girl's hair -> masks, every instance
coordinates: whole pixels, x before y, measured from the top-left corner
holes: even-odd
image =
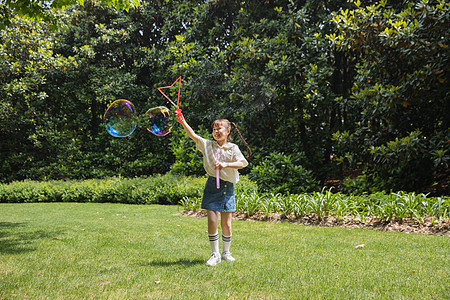
[[[245,140],[240,132],[237,127],[235,123],[228,121],[230,120],[224,119],[218,119],[220,120],[216,120],[212,123],[212,127],[214,130],[214,126],[218,123],[224,123],[228,129],[232,130],[230,129],[233,128],[235,130],[239,137],[246,147],[247,148],[246,157],[247,158],[251,156],[252,152],[248,144]],[[229,138],[231,142],[232,140],[231,136],[230,135]]]

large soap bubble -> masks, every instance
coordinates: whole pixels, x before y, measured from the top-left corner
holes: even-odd
[[[163,106],[153,108],[149,109],[146,113],[147,121],[147,130],[157,136],[164,136],[168,134],[171,130],[172,126],[172,122],[170,117],[170,113],[168,108]]]
[[[131,135],[134,131],[137,125],[137,120],[136,111],[133,103],[127,100],[121,99],[112,103],[107,110],[104,116],[104,121],[106,128],[107,132],[114,137],[125,137]]]

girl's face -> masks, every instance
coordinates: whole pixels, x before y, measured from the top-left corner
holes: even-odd
[[[230,134],[230,128],[228,128],[224,122],[215,122],[214,126],[213,127],[213,137],[221,146],[225,143],[226,143],[228,135]]]

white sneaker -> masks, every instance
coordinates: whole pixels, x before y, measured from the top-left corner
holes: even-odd
[[[214,266],[221,262],[221,258],[219,254],[220,253],[213,252],[210,257],[206,263],[206,265],[210,266]]]
[[[230,252],[222,252],[222,258],[224,261],[228,261],[232,262],[235,261],[235,260],[234,256],[233,258]]]

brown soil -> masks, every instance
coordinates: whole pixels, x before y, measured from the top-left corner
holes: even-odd
[[[347,216],[339,218],[333,216],[323,217],[321,221],[315,214],[298,218],[296,218],[292,215],[286,217],[281,214],[274,214],[266,215],[262,213],[260,213],[250,216],[234,214],[233,220],[250,221],[283,222],[289,222],[294,224],[298,224],[310,226],[335,227],[352,228],[362,228],[390,232],[397,232],[423,234],[432,234],[437,235],[450,236],[450,220],[448,219],[440,221],[433,221],[431,217],[425,218],[423,223],[419,223],[418,220],[405,219],[401,220],[393,220],[390,222],[383,222],[382,220],[372,217],[367,217],[364,224],[358,218],[351,216]],[[202,217],[206,217],[206,212],[201,210],[196,212],[189,211],[180,213],[180,215],[200,218]]]

